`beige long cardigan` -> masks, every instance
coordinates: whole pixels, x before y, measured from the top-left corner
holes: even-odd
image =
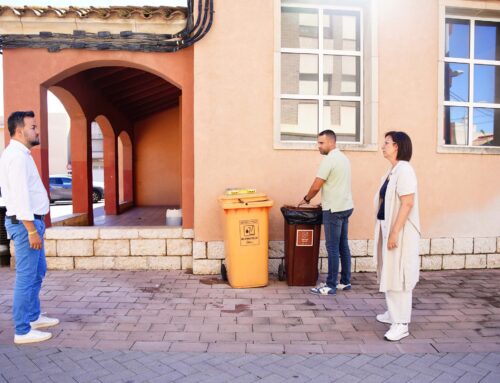
[[[374,260],[377,266],[377,276],[381,292],[392,291],[412,290],[415,286],[419,279],[419,251],[420,229],[417,183],[415,172],[407,161],[399,161],[396,166],[383,177],[374,198],[375,217],[379,208],[379,191],[386,178],[390,175],[385,198],[385,220],[389,223],[386,236],[382,235],[380,221],[376,220],[374,240]],[[406,195],[414,193],[414,203],[407,220],[399,234],[397,247],[389,251],[387,247],[388,236],[395,221],[401,205],[400,195]]]

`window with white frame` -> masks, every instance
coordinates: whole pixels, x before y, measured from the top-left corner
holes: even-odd
[[[500,147],[500,20],[461,16],[447,15],[445,23],[444,66],[444,119],[443,144],[450,145],[478,147],[493,146]]]
[[[362,9],[318,5],[292,4],[287,0],[281,4],[280,90],[279,110],[280,126],[280,142],[315,142],[318,133],[323,130],[330,129],[336,132],[338,142],[362,143],[363,89]]]

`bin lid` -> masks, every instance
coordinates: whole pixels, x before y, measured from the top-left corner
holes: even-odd
[[[288,224],[299,225],[321,225],[322,221],[322,210],[321,206],[302,206],[300,207],[288,205],[281,206],[281,211],[285,219]]]
[[[223,195],[218,198],[221,205],[224,209],[236,209],[257,207],[269,207],[273,205],[273,201],[272,201],[263,193],[248,193],[250,194],[228,195]]]
[[[227,195],[235,195],[250,194],[254,194],[256,193],[256,189],[252,188],[227,188],[224,194]]]

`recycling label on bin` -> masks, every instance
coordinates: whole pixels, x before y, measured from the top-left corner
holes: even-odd
[[[239,220],[240,226],[240,246],[252,246],[259,245],[260,241],[259,232],[259,225],[258,220]]]
[[[296,246],[299,247],[309,247],[313,246],[313,230],[297,230],[296,233]]]

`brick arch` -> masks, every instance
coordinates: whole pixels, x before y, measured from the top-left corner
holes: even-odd
[[[58,98],[65,108],[70,118],[71,153],[73,213],[78,214],[86,214],[86,224],[92,224],[93,220],[93,212],[91,198],[91,182],[89,182],[88,161],[89,154],[85,147],[88,140],[88,120],[82,107],[75,95],[66,89],[58,86],[53,86],[48,89]],[[46,176],[48,177],[48,171]]]
[[[174,85],[182,91],[183,85],[178,79],[149,66],[136,62],[121,60],[96,60],[94,61],[89,61],[77,64],[67,68],[45,80],[42,85],[46,87],[50,87],[72,76],[89,69],[104,67],[111,67],[115,66],[120,67],[132,68],[153,74],[166,81]]]

